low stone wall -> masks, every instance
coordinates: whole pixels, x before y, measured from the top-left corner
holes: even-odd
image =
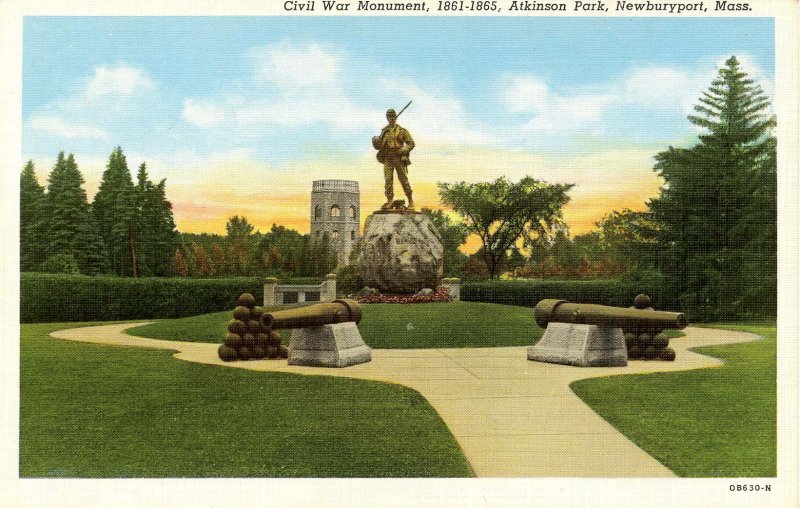
[[[336,299],[336,274],[328,274],[325,281],[318,285],[280,285],[278,279],[273,277],[268,277],[264,279],[264,293],[263,304],[265,307],[292,303],[315,302],[327,302]]]

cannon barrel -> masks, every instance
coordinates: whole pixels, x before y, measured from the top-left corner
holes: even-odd
[[[554,299],[546,299],[540,301],[536,306],[534,312],[537,324],[543,328],[550,322],[558,322],[580,324],[588,324],[626,329],[640,329],[644,328],[665,329],[683,329],[688,325],[683,313],[613,307],[594,304],[580,304]]]
[[[297,308],[271,312],[265,312],[261,317],[262,326],[272,329],[281,329],[302,328],[347,322],[361,322],[361,308],[355,300],[349,299],[338,299],[331,302],[315,304]]]

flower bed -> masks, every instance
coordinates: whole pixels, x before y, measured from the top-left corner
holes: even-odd
[[[418,303],[446,302],[450,301],[450,295],[446,288],[440,286],[434,293],[430,294],[398,295],[388,295],[378,294],[361,296],[356,299],[360,303],[397,303],[401,304]]]

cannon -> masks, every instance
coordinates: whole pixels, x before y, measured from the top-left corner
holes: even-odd
[[[371,361],[371,350],[364,342],[356,325],[361,321],[362,313],[358,303],[350,299],[339,299],[331,302],[319,303],[291,309],[263,313],[260,318],[262,327],[270,332],[279,329],[293,329],[288,352],[288,365],[335,367],[344,367]]]
[[[358,303],[350,299],[342,299],[290,309],[268,312],[262,307],[255,307],[253,295],[243,294],[239,299],[239,304],[234,312],[234,319],[228,323],[228,336],[218,350],[219,358],[226,362],[240,360],[267,358],[287,358],[290,365],[342,367],[371,361],[371,349],[363,342],[356,324],[361,321],[362,313]],[[276,329],[292,329],[292,335],[289,347],[283,347]]]
[[[321,303],[292,309],[270,312],[264,312],[261,316],[261,325],[271,330],[304,328],[349,322],[360,323],[362,315],[360,305],[353,299],[338,299],[328,303]]]
[[[670,312],[629,308],[622,308],[593,304],[578,304],[556,299],[546,299],[540,301],[536,306],[534,312],[536,321],[539,326],[544,328],[551,322],[555,322],[579,324],[588,324],[643,332],[667,329],[683,329],[688,325],[683,313]]]
[[[537,325],[546,329],[539,343],[528,349],[528,359],[536,361],[581,366],[626,366],[628,359],[659,359],[669,361],[675,360],[675,351],[667,347],[669,338],[659,332],[665,329],[683,329],[688,325],[684,314],[637,308],[622,308],[593,304],[579,304],[556,299],[546,299],[540,301],[533,310]],[[637,297],[638,303],[649,303],[649,299]]]

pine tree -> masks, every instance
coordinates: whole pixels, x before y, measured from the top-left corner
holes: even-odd
[[[119,275],[133,275],[137,271],[135,243],[136,198],[132,179],[121,147],[116,147],[110,156],[106,169],[103,174],[99,189],[94,198],[92,209],[102,238],[110,255],[110,265],[113,272]]]
[[[82,187],[84,182],[71,153],[68,159],[64,157],[64,153],[60,152],[56,163],[49,176],[46,200],[48,217],[48,235],[49,243],[48,256],[63,254],[72,254],[76,259],[80,258],[76,254],[77,238],[85,226],[88,210],[86,194]]]
[[[157,184],[153,185],[150,190],[149,208],[145,213],[146,217],[145,221],[152,229],[149,236],[150,246],[148,264],[153,275],[162,276],[168,275],[173,251],[179,244],[179,234],[175,225],[171,202],[166,198],[166,180],[162,180]]]
[[[138,274],[144,276],[152,276],[154,272],[153,261],[154,263],[155,235],[154,228],[156,224],[153,215],[153,185],[148,176],[144,161],[139,167],[137,174],[137,182],[134,190],[136,217],[134,224],[137,243],[136,248]]]
[[[684,310],[700,319],[720,319],[752,311],[753,305],[758,305],[758,311],[765,311],[775,300],[774,272],[775,244],[775,179],[774,164],[775,142],[769,130],[775,125],[775,118],[767,115],[769,100],[758,85],[741,70],[735,57],[730,57],[695,108],[698,114],[689,116],[690,122],[707,130],[696,146],[687,149],[670,147],[657,155],[655,169],[665,180],[661,195],[649,204],[659,225],[662,254],[660,267]],[[767,302],[756,302],[748,285],[754,283],[759,286],[758,294],[771,296]],[[759,280],[752,280],[755,267]],[[757,259],[767,260],[762,265]]]
[[[46,259],[46,230],[45,197],[44,188],[39,184],[35,174],[35,169],[32,161],[28,161],[21,174],[20,187],[20,271],[33,270]]]
[[[82,273],[89,275],[98,275],[108,273],[109,269],[109,257],[104,243],[98,231],[98,226],[93,214],[90,212],[86,214],[86,219],[76,238],[80,253],[78,257],[79,267]]]

